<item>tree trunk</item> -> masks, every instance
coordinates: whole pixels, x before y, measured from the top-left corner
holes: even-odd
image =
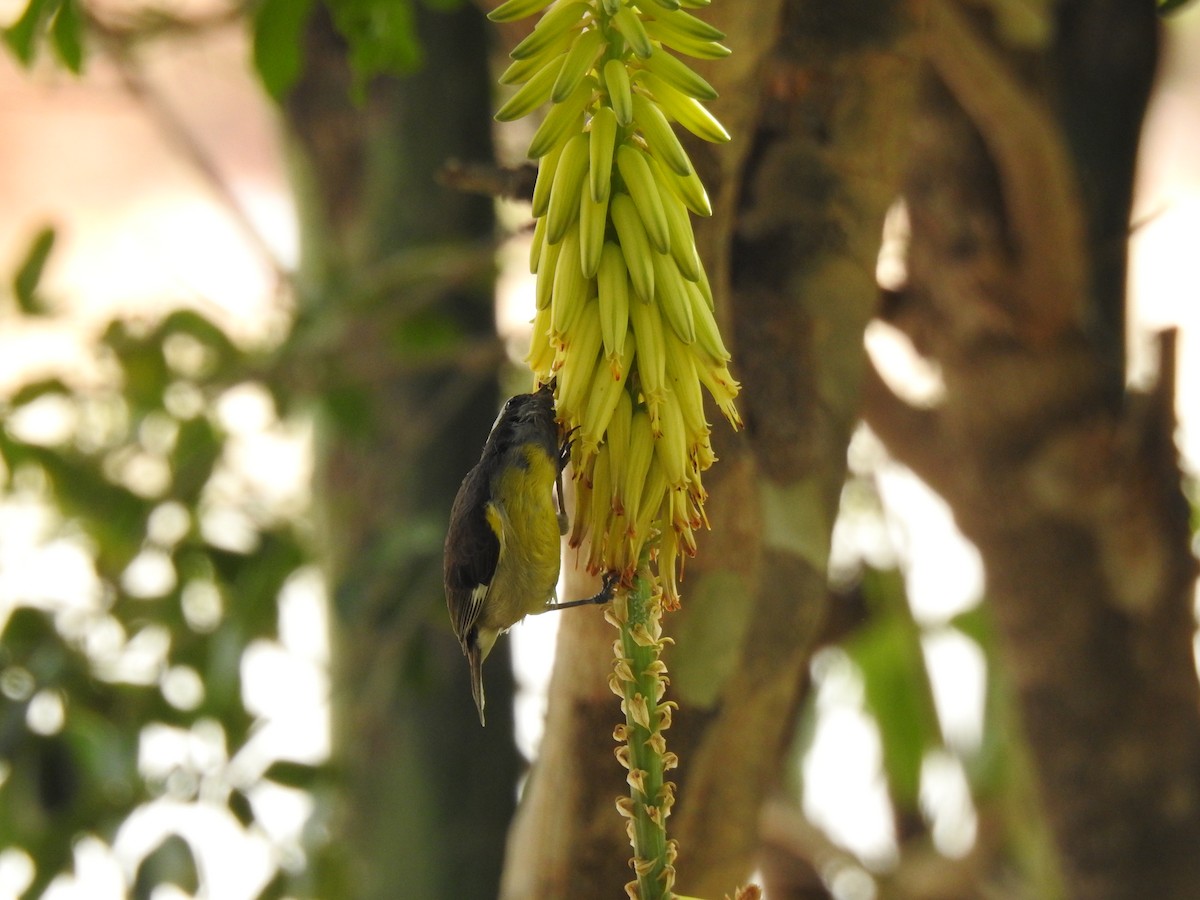
[[[856,420],[863,367],[862,332],[877,303],[874,270],[885,211],[900,189],[902,147],[916,74],[908,9],[883,1],[860,4],[851,28],[839,14],[825,16],[810,4],[763,0],[711,6],[704,16],[726,32],[736,53],[701,71],[723,94],[712,107],[734,136],[732,145],[687,147],[713,199],[714,218],[697,223],[697,236],[712,279],[743,392],[746,433],[732,439],[720,424],[713,435],[722,461],[709,473],[711,535],[701,535],[699,557],[687,567],[682,611],[668,615],[664,628],[677,640],[667,656],[672,698],[681,702],[667,744],[680,758],[678,802],[667,833],[680,839],[678,890],[685,894],[719,897],[746,881],[757,862],[759,813],[790,741],[808,662],[827,610],[826,562],[844,476],[847,443]],[[552,685],[545,743],[510,838],[503,897],[609,897],[630,877],[628,840],[613,804],[623,784],[610,735],[620,711],[606,684],[615,633],[596,616],[564,617]]]
[[[1124,251],[1136,142],[1155,60],[1157,29],[1153,4],[1061,2],[1046,30],[991,39],[965,6],[943,0],[930,4],[929,75],[924,86],[905,194],[911,222],[908,283],[890,305],[891,318],[942,368],[946,398],[934,411],[904,407],[874,381],[869,420],[895,454],[943,494],[983,557],[1004,658],[1018,697],[1048,820],[1059,851],[1065,892],[1075,898],[1193,897],[1200,874],[1200,719],[1194,658],[1189,514],[1174,450],[1172,345],[1164,340],[1159,386],[1147,396],[1123,388]]]
[[[316,479],[318,512],[334,607],[334,765],[340,776],[331,827],[339,873],[325,877],[320,895],[368,899],[400,897],[495,898],[519,762],[512,738],[510,668],[504,647],[489,659],[489,723],[480,730],[472,704],[465,662],[448,626],[441,583],[441,544],[457,483],[475,461],[496,408],[495,370],[502,357],[494,337],[492,291],[493,221],[490,201],[438,187],[434,174],[448,159],[490,160],[490,99],[485,26],[475,8],[433,13],[415,3],[425,66],[407,78],[376,79],[361,106],[352,104],[345,51],[322,16],[310,33],[307,74],[286,105],[287,119],[304,153],[297,167],[304,228],[302,306],[292,347],[294,376],[317,408],[320,429]]]

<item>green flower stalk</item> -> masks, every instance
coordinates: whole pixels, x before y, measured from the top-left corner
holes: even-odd
[[[612,682],[628,721],[617,729],[618,757],[629,771],[630,796],[617,804],[628,818],[637,878],[626,889],[643,900],[672,896],[675,849],[664,828],[675,794],[662,775],[677,762],[664,743],[672,705],[662,700],[667,682],[661,654],[661,612],[678,606],[683,560],[696,552],[695,531],[707,525],[702,474],[715,460],[702,396],[706,390],[733,428],[742,425],[734,401],[739,391],[714,315],[713,293],[697,251],[691,216],[711,216],[710,199],[673,127],[677,124],[705,141],[727,142],[729,135],[704,104],[717,96],[712,86],[677,55],[711,60],[729,55],[720,31],[688,12],[711,0],[507,0],[489,14],[497,22],[543,13],[533,31],[514,48],[500,83],[519,86],[495,116],[502,121],[518,118],[550,103],[527,152],[539,165],[531,208],[536,219],[529,268],[536,276],[536,310],[528,362],[538,384],[554,384],[556,409],[562,432],[573,434],[571,457],[577,495],[569,546],[587,549],[586,566],[592,573],[619,576],[620,587],[607,616],[620,632]]]
[[[670,727],[673,702],[662,700],[668,681],[660,654],[667,640],[661,633],[662,601],[651,577],[645,571],[635,576],[633,589],[618,593],[605,616],[621,633],[614,645],[615,662],[609,686],[621,699],[627,723],[616,726],[613,738],[622,744],[616,750],[617,759],[628,771],[629,796],[618,798],[617,809],[628,820],[627,830],[636,854],[632,862],[636,877],[625,889],[632,900],[671,897],[675,876],[676,844],[666,838],[666,820],[674,803],[674,783],[665,781],[664,774],[679,763],[675,754],[667,751],[663,732]]]

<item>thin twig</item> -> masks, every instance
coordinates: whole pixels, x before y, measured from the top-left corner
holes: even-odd
[[[535,166],[529,164],[515,167],[509,167],[480,163],[466,163],[456,160],[448,160],[436,175],[438,183],[450,188],[463,192],[513,200],[528,201],[532,199],[537,170]]]
[[[104,15],[100,15],[98,10],[90,8],[84,11],[92,31],[100,31],[127,47],[135,44],[165,37],[172,38],[201,38],[216,31],[244,22],[248,14],[250,3],[239,3],[220,9],[209,10],[194,16],[179,15],[168,9],[141,8],[135,11],[106,10]]]

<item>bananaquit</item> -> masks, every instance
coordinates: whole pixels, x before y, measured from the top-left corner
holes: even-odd
[[[560,536],[566,533],[567,519],[563,510],[561,473],[567,459],[569,440],[559,444],[552,390],[548,384],[535,393],[515,395],[506,402],[487,439],[480,460],[463,479],[452,508],[444,552],[444,581],[450,620],[470,666],[473,697],[483,725],[485,702],[481,666],[500,635],[527,615],[609,600],[614,585],[607,579],[603,590],[594,597],[567,603],[555,603],[555,591],[560,569]]]

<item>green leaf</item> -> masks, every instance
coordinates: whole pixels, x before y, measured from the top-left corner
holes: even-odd
[[[223,450],[223,443],[212,423],[205,417],[201,416],[181,423],[170,461],[173,477],[171,492],[173,497],[194,508],[199,500],[201,492],[207,483]]]
[[[162,407],[163,393],[172,376],[166,363],[161,342],[136,334],[123,322],[115,321],[106,329],[101,341],[116,354],[123,371],[123,393],[137,417]]]
[[[22,385],[10,399],[11,406],[15,409],[33,402],[42,397],[53,394],[58,395],[71,396],[71,391],[61,379],[54,377],[35,381]]]
[[[194,310],[181,309],[170,313],[159,325],[151,339],[151,343],[161,345],[172,335],[180,334],[187,335],[211,351],[216,357],[213,368],[219,370],[232,365],[239,357],[241,353],[225,331],[212,321]]]
[[[245,827],[250,827],[255,821],[253,807],[247,794],[235,788],[230,794],[228,804],[230,811],[239,822]]]
[[[121,810],[123,806],[130,811],[138,802],[138,757],[139,739],[137,730],[126,727],[122,721],[114,721],[110,709],[116,693],[106,693],[101,702],[94,704],[84,702],[87,696],[84,690],[72,690],[70,685],[65,685],[68,701],[74,701],[69,713],[65,734],[87,778],[90,791],[101,796],[105,805]],[[89,671],[81,674],[94,689],[95,683]]]
[[[57,502],[67,516],[75,518],[95,542],[99,571],[115,577],[139,551],[145,534],[145,526],[152,504],[127,489],[110,481],[88,460],[48,448],[24,446],[27,458],[37,463],[46,474]]]
[[[254,65],[268,93],[277,101],[282,100],[299,78],[304,63],[304,30],[312,12],[313,0],[264,0],[254,16],[253,53]]]
[[[1167,15],[1177,11],[1188,5],[1193,0],[1159,0],[1157,9],[1160,15]]]
[[[38,37],[43,30],[45,24],[58,8],[60,0],[32,0],[15,23],[4,30],[5,41],[16,58],[23,66],[29,67],[35,58]]]
[[[307,559],[292,534],[284,530],[263,532],[258,548],[249,556],[210,548],[209,553],[231,596],[237,598],[236,615],[239,626],[250,636],[270,636],[274,634],[278,618],[277,596],[287,580]]]
[[[54,18],[51,29],[52,42],[57,55],[60,60],[68,70],[77,75],[81,73],[83,61],[83,24],[77,0],[62,0],[62,4]]]
[[[871,622],[846,645],[847,651],[862,673],[866,706],[879,726],[885,768],[894,801],[909,811],[918,808],[921,768],[926,752],[942,743],[941,733],[920,641],[919,630],[910,613],[902,577],[899,572],[869,571],[864,577],[863,589],[874,610]]]
[[[19,607],[12,612],[0,634],[0,664],[7,665],[15,663],[23,663],[27,657],[44,647],[49,647],[59,640],[50,615],[46,611],[29,607]]]
[[[49,817],[64,816],[74,812],[79,800],[81,788],[79,768],[71,747],[62,735],[56,734],[39,740],[40,750],[37,759],[37,774],[38,796],[42,808]]]
[[[975,641],[985,652],[989,659],[993,657],[994,635],[994,624],[988,608],[981,603],[953,617],[948,624],[956,630]]]
[[[287,760],[277,760],[264,772],[263,778],[272,782],[288,787],[304,790],[312,790],[326,780],[329,774],[328,767],[322,766],[314,766]]]
[[[157,886],[167,883],[176,885],[189,895],[195,893],[199,885],[198,870],[190,845],[177,835],[170,835],[151,853],[143,859],[138,868],[133,889],[133,896],[139,900],[148,900]]]
[[[423,60],[416,32],[416,26],[412,0],[327,0],[336,28],[348,42],[350,63],[355,75],[354,92],[360,101],[363,97],[366,85],[372,77],[382,74],[405,74],[417,68]]]
[[[287,877],[284,872],[280,871],[273,877],[258,895],[256,900],[279,900],[289,895]]]
[[[56,230],[50,226],[44,226],[34,237],[13,279],[13,289],[18,305],[22,312],[28,315],[44,315],[47,309],[37,291],[47,262],[55,244],[57,236]]]

